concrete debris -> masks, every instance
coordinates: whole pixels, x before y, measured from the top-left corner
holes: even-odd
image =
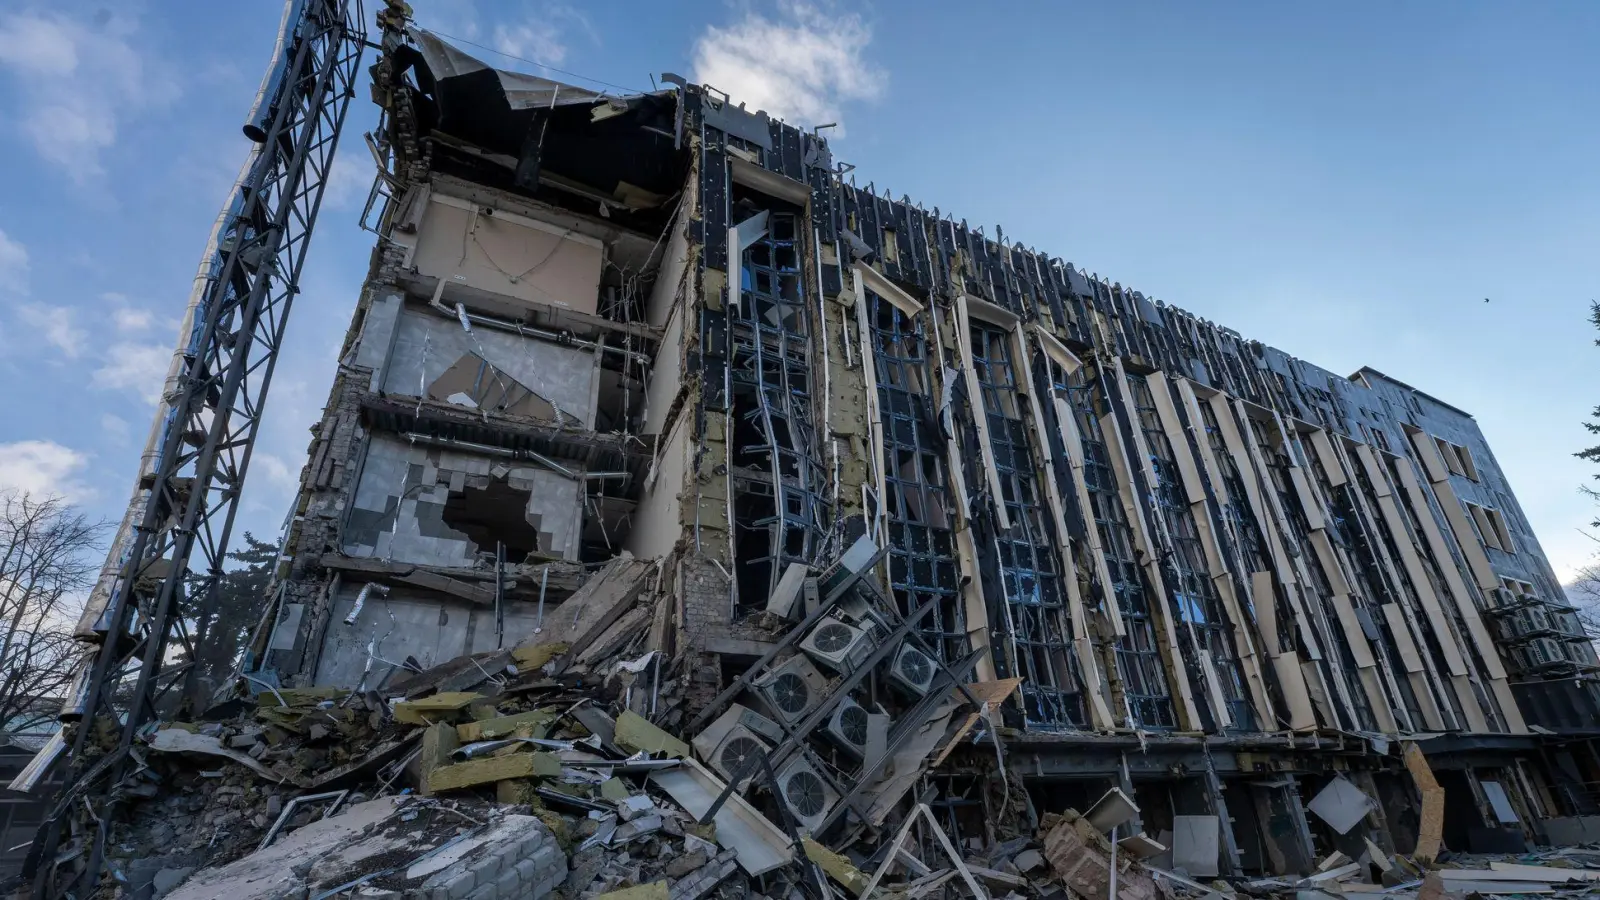
[[[1346,834],[1376,806],[1376,802],[1344,777],[1338,774],[1306,806],[1307,810],[1315,814],[1341,835]]]

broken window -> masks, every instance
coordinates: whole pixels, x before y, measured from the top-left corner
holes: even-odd
[[[1177,726],[1168,683],[1158,645],[1143,577],[1133,546],[1133,537],[1122,506],[1119,491],[1098,418],[1104,406],[1097,379],[1089,377],[1087,366],[1066,377],[1058,365],[1050,364],[1054,389],[1066,399],[1076,419],[1082,443],[1083,474],[1092,508],[1084,513],[1092,517],[1112,583],[1101,587],[1114,592],[1126,633],[1116,644],[1115,655],[1127,711],[1133,725],[1146,728],[1171,728]]]
[[[475,353],[467,353],[461,357],[427,387],[428,398],[489,413],[517,415],[560,424],[584,425],[577,417],[559,409],[549,400],[516,380]]]
[[[1178,619],[1185,627],[1179,631],[1191,635],[1189,667],[1199,676],[1203,673],[1201,658],[1211,659],[1233,729],[1250,730],[1254,728],[1250,704],[1245,698],[1238,660],[1232,644],[1232,627],[1224,613],[1207,565],[1192,509],[1183,488],[1173,450],[1161,423],[1148,385],[1142,376],[1128,375],[1137,420],[1149,450],[1156,483],[1150,486],[1153,503],[1166,525],[1171,550],[1163,567]]]
[[[997,653],[1001,677],[1021,677],[1025,715],[1029,724],[1083,725],[1081,677],[1070,649],[1072,637],[1060,575],[1051,548],[1061,545],[1049,524],[1029,446],[1028,428],[1020,413],[1021,402],[1012,357],[1010,332],[977,325],[971,328],[972,355],[981,395],[981,408],[973,411],[986,416],[990,444],[1000,484],[1011,527],[995,536],[1001,583],[1005,594],[1011,660]]]
[[[1476,482],[1480,480],[1473,456],[1469,448],[1434,436],[1433,440],[1444,463],[1452,474],[1464,476],[1470,480]]]
[[[825,470],[817,451],[817,435],[812,414],[809,331],[803,284],[798,214],[769,212],[766,233],[745,250],[741,261],[739,301],[731,317],[730,376],[733,402],[732,473],[740,605],[762,608],[789,563],[811,564],[826,511],[823,495]]]
[[[936,608],[923,621],[922,634],[947,662],[957,660],[970,650],[959,595],[953,536],[948,513],[949,497],[944,467],[945,439],[936,423],[927,348],[919,322],[869,289],[865,291],[870,318],[883,431],[884,496],[880,500],[887,520],[891,586],[903,615],[932,603]]]
[[[1510,553],[1516,552],[1502,515],[1498,510],[1468,501],[1461,501],[1469,512],[1479,534],[1480,540],[1485,546]]]

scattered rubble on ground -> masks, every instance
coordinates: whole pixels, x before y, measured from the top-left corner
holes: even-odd
[[[638,680],[656,654],[638,654],[655,599],[632,584],[647,572],[631,564],[620,587],[617,566],[601,571],[580,598],[611,598],[574,617],[569,626],[516,647],[462,657],[424,671],[408,663],[367,691],[257,686],[254,695],[217,705],[199,721],[165,723],[148,731],[137,753],[142,772],[124,792],[131,814],[111,827],[114,883],[104,882],[102,895],[177,900],[363,897],[696,900],[703,898],[956,897],[1056,900],[1288,897],[1305,900],[1378,893],[1405,900],[1474,895],[1588,893],[1600,879],[1600,851],[1574,848],[1515,857],[1452,857],[1431,865],[1368,846],[1359,859],[1335,852],[1304,877],[1221,879],[1153,865],[1177,855],[1154,837],[1130,831],[1140,812],[1130,796],[1115,787],[1084,812],[1033,810],[1006,767],[1005,734],[986,713],[1016,683],[962,685],[952,672],[896,718],[912,724],[874,737],[850,785],[818,782],[841,815],[828,820],[795,795],[780,803],[773,788],[794,789],[772,772],[787,737],[801,759],[826,753],[826,724],[778,723],[763,714],[774,672],[806,671],[824,694],[846,696],[853,673],[876,663],[870,655],[829,679],[807,662],[806,651],[763,657],[710,705],[686,711],[677,683]],[[835,609],[850,609],[904,641],[907,623],[883,614],[873,583],[839,567],[806,580],[808,619],[777,644],[782,651]],[[929,769],[946,765],[985,769],[986,839],[952,831],[930,807]]]

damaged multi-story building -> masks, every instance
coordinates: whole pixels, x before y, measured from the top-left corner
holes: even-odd
[[[1087,806],[1113,786],[1138,803],[1138,830],[1154,838],[1206,820],[1221,873],[1302,871],[1323,851],[1374,844],[1409,853],[1432,810],[1417,789],[1419,766],[1444,790],[1447,845],[1543,836],[1544,820],[1594,814],[1600,759],[1582,737],[1600,727],[1596,656],[1472,415],[1371,368],[1346,378],[944,213],[858,187],[823,138],[670,75],[659,92],[618,97],[492,68],[423,31],[388,30],[374,74],[381,170],[364,222],[378,237],[324,416],[315,431],[284,553],[292,563],[274,594],[276,620],[251,662],[256,683],[375,688],[390,674],[563,631],[583,613],[566,602],[597,571],[634,573],[621,591],[653,596],[637,649],[659,651],[638,681],[656,719],[692,736],[709,766],[731,734],[782,752],[780,780],[805,767],[815,790],[791,804],[814,833],[883,822],[870,787],[886,756],[912,752],[952,684],[988,700],[973,737],[924,775],[918,791],[957,837],[984,837],[996,753],[1033,814]],[[1372,800],[1342,832],[1307,805],[1341,778]]]

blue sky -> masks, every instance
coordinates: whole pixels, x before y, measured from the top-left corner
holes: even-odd
[[[1597,511],[1578,491],[1591,472],[1570,454],[1588,443],[1580,422],[1600,399],[1594,331],[1584,322],[1600,240],[1600,57],[1600,3],[1132,4],[723,3],[609,4],[412,0],[422,25],[524,58],[627,87],[649,88],[651,72],[676,71],[805,125],[841,121],[835,151],[866,181],[991,228],[1343,374],[1368,364],[1476,414],[1560,575],[1586,563],[1595,545],[1580,532]],[[207,232],[247,146],[238,129],[268,55],[280,8],[271,0],[54,3],[0,1],[0,487],[58,491],[111,518],[125,501],[180,313]],[[371,248],[356,223],[371,169],[357,141],[376,116],[359,95],[292,321],[245,499],[241,525],[270,536],[286,510]],[[527,63],[473,50],[497,65],[541,71]]]

